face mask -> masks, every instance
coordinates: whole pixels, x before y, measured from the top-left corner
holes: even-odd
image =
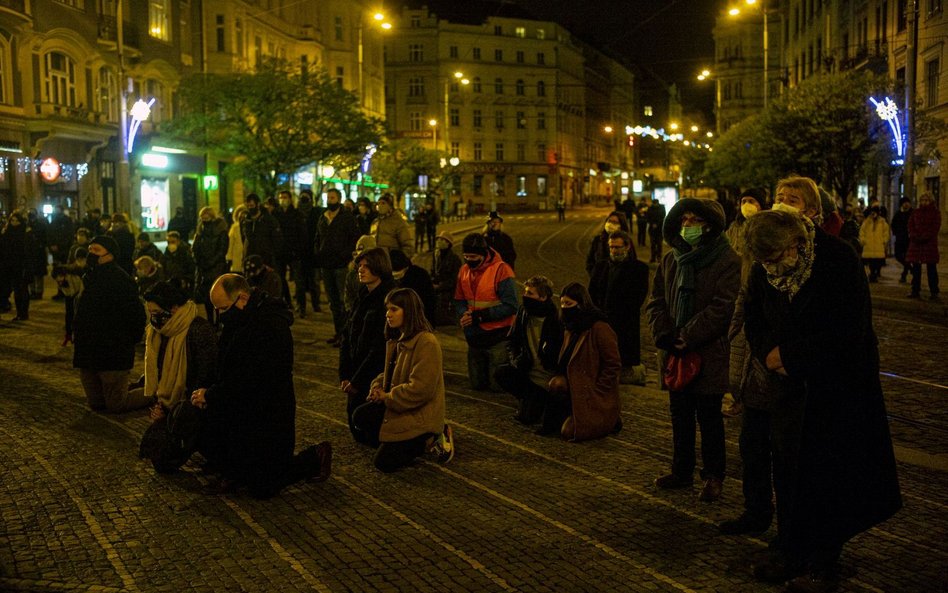
[[[178,250],[178,245],[176,244],[169,243],[167,247],[167,248],[170,253],[174,253]]]
[[[219,314],[220,321],[226,326],[232,325],[240,322],[240,321],[244,316],[244,310],[237,308],[236,303],[225,311]]]
[[[437,239],[436,241],[436,245],[437,249],[442,250],[447,249],[451,246],[450,245],[446,240],[441,239]]]
[[[741,213],[745,218],[749,218],[759,212],[759,207],[750,203],[746,203],[741,205],[740,209]]]
[[[92,269],[96,267],[99,263],[100,256],[98,254],[88,253],[86,260],[86,268]]]
[[[327,204],[327,209],[334,212],[338,210],[340,208],[340,204],[338,203],[331,203]]]
[[[247,215],[251,217],[255,217],[258,213],[259,212],[259,208],[248,208],[247,211]]]
[[[534,317],[545,317],[548,313],[548,301],[543,301],[530,297],[525,296],[522,302],[524,309],[529,316]]]
[[[779,262],[773,263],[762,263],[762,265],[769,275],[774,276],[783,276],[788,274],[796,268],[799,260],[798,256],[785,258]]]
[[[683,239],[692,246],[696,245],[700,240],[703,234],[703,228],[699,226],[692,226],[688,227],[682,227],[680,233]]]
[[[611,222],[606,222],[604,225],[604,231],[610,234],[619,231],[621,228],[620,224]]]
[[[165,311],[159,311],[151,314],[150,319],[150,323],[155,329],[159,330],[172,318],[172,313]]]
[[[627,251],[619,253],[610,253],[610,261],[618,263],[627,260],[629,253]]]
[[[305,214],[309,213],[312,209],[313,207],[311,203],[305,202],[301,202],[298,207],[299,210]]]
[[[475,269],[479,267],[484,260],[482,259],[475,260],[471,260],[465,259],[465,264],[471,268],[471,269]]]
[[[397,271],[393,271],[393,278],[396,280],[401,280],[405,276],[407,272],[407,267],[405,270]]]
[[[793,214],[800,214],[801,212],[798,208],[782,202],[773,204],[775,205],[772,208],[773,211],[785,212]]]
[[[571,307],[567,308],[561,308],[561,317],[564,324],[569,325],[576,323],[580,319],[581,313],[579,307]]]

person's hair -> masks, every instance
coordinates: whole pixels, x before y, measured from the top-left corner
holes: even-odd
[[[633,243],[633,240],[631,236],[628,232],[620,230],[610,233],[608,237],[609,240],[618,239],[622,239],[628,247],[632,247]]]
[[[785,250],[796,242],[805,241],[807,236],[807,230],[802,220],[795,214],[773,210],[761,212],[749,219],[745,228],[745,244],[747,252],[756,260],[768,258]]]
[[[281,198],[285,196],[291,199],[292,201],[293,197],[293,193],[286,189],[285,189],[278,191],[278,198]]]
[[[302,199],[305,197],[309,198],[311,201],[313,198],[313,192],[308,189],[304,189],[299,192],[299,198]]]
[[[614,210],[608,214],[605,220],[606,222],[610,218],[615,217],[619,220],[620,229],[624,231],[628,231],[630,227],[628,219],[624,212],[618,210]]]
[[[134,261],[134,266],[137,268],[144,266],[157,267],[157,263],[156,260],[149,256],[145,255],[140,257]]]
[[[199,218],[200,218],[207,214],[213,219],[217,218],[217,214],[214,208],[209,206],[207,206],[202,208],[199,212]]]
[[[389,250],[389,256],[391,264],[393,270],[405,270],[411,266],[411,260],[403,251],[396,249]]]
[[[230,273],[220,276],[220,286],[229,299],[235,300],[241,294],[251,294],[252,290],[246,278],[237,274]]]
[[[267,198],[266,203],[267,206],[276,210],[279,206],[278,200],[274,197],[272,196]]]
[[[578,282],[571,282],[565,286],[561,292],[561,298],[564,296],[576,301],[579,309],[586,311],[597,309],[586,287],[582,284]]]
[[[334,187],[335,188],[330,188],[326,190],[327,200],[329,195],[329,194],[333,193],[337,195],[341,203],[342,199],[342,193],[339,189]]]
[[[367,268],[376,276],[384,280],[392,280],[392,266],[388,253],[384,248],[376,247],[365,251],[358,256],[355,261],[356,268],[364,262]]]
[[[378,198],[377,202],[381,202],[383,201],[387,202],[390,206],[394,206],[394,197],[392,193],[384,193]]]
[[[554,290],[553,284],[551,280],[545,276],[540,275],[536,275],[531,277],[524,282],[524,286],[534,288],[539,295],[548,299],[552,298]]]
[[[260,198],[257,194],[253,193],[251,193],[246,196],[245,197],[244,201],[247,202],[252,202],[258,205],[260,204]]]
[[[409,288],[396,288],[387,294],[384,301],[386,305],[393,305],[402,309],[404,313],[402,328],[397,329],[389,328],[386,324],[386,337],[390,339],[396,339],[401,336],[408,340],[423,331],[433,332],[433,328],[425,316],[424,305],[417,293]]]
[[[146,241],[151,242],[150,235],[146,232],[140,232],[137,237],[138,242],[139,241]]]
[[[88,229],[84,227],[78,227],[76,231],[75,235],[82,235],[88,237],[89,233]]]
[[[800,192],[802,196],[807,209],[811,208],[815,210],[814,220],[821,220],[823,210],[818,186],[813,179],[801,176],[791,176],[778,181],[776,188],[776,193],[779,194],[782,189],[786,188]]]
[[[128,221],[124,214],[120,213],[114,213],[111,218],[112,223],[119,224],[127,224]]]
[[[172,307],[184,305],[188,300],[188,295],[178,287],[168,282],[162,282],[157,283],[144,294],[143,299],[146,302],[152,302],[156,304],[166,311],[170,311]]]
[[[170,240],[171,238],[176,239],[180,241],[181,240],[181,236],[179,232],[177,231],[169,231],[167,234],[166,238]]]

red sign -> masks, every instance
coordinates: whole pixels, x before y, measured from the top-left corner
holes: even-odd
[[[42,161],[39,169],[41,177],[48,183],[53,183],[58,180],[62,172],[62,168],[59,162],[55,158],[49,157]]]

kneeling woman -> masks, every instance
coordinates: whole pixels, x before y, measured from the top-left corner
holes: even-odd
[[[619,381],[621,362],[616,335],[607,322],[604,314],[594,306],[586,288],[577,282],[565,286],[560,296],[561,316],[565,332],[558,362],[558,374],[550,380],[551,404],[547,406],[540,434],[554,434],[558,429],[565,440],[580,441],[600,438],[621,429],[619,394]]]
[[[373,462],[377,468],[386,473],[395,471],[411,463],[415,458],[427,453],[435,454],[439,462],[445,463],[453,457],[454,451],[451,428],[444,423],[445,411],[445,396],[441,347],[424,312],[424,307],[418,295],[412,289],[395,289],[386,296],[386,334],[387,340],[384,371],[372,382],[366,403],[358,407],[353,414],[353,424],[364,434],[377,435],[374,445],[379,445]]]

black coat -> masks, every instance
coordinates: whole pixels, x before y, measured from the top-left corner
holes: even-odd
[[[648,294],[648,266],[637,259],[630,253],[629,257],[617,264],[607,260],[598,262],[593,269],[589,285],[589,291],[593,301],[607,316],[610,325],[617,335],[620,353],[624,367],[641,364],[640,326],[641,308]]]
[[[117,265],[129,275],[134,275],[133,257],[136,249],[136,240],[126,225],[123,224],[114,225],[107,234],[115,239],[119,247],[119,253],[113,254]]]
[[[216,447],[225,477],[243,482],[252,489],[263,489],[277,484],[289,468],[295,448],[295,394],[293,382],[293,365],[294,349],[290,326],[294,318],[283,302],[255,291],[238,321],[224,324],[219,344],[218,379],[206,392],[208,433],[217,439]]]
[[[290,206],[286,210],[280,209],[273,213],[279,224],[283,240],[282,247],[278,258],[281,262],[288,263],[300,259],[304,251],[309,249],[310,244],[306,243],[307,234],[305,218],[297,208]]]
[[[161,264],[167,279],[176,283],[174,285],[187,289],[193,286],[195,275],[195,262],[191,250],[188,243],[182,241],[178,246],[177,250],[173,253],[168,250],[162,255]]]
[[[526,333],[528,324],[528,314],[523,306],[519,306],[514,323],[511,327],[506,346],[510,365],[524,373],[528,373],[537,366],[554,373],[558,367],[558,360],[563,341],[564,331],[555,306],[550,301],[549,305],[550,311],[544,318],[541,328],[538,345],[538,355],[540,360],[533,360],[530,352]]]
[[[88,270],[83,277],[84,291],[75,303],[74,326],[74,347],[73,367],[96,371],[118,371],[129,370],[134,366],[135,347],[142,339],[146,322],[145,308],[140,299],[136,283],[112,260]]]
[[[790,450],[799,450],[795,458],[787,461],[797,467],[787,530],[782,523],[781,535],[794,550],[805,550],[820,542],[839,544],[893,515],[902,505],[879,375],[879,357],[877,340],[872,327],[870,293],[862,264],[847,244],[818,230],[812,275],[791,301],[770,285],[761,266],[756,265],[751,269],[744,306],[745,333],[753,356],[763,363],[771,349],[777,346],[788,377],[799,384],[803,399],[795,442],[790,442]]]
[[[349,380],[361,396],[368,395],[370,384],[383,370],[386,350],[384,298],[395,286],[393,281],[384,281],[370,293],[364,285],[360,287],[354,308],[344,328],[340,347],[339,374],[340,381]]]
[[[414,290],[421,299],[424,309],[426,317],[430,323],[434,324],[435,320],[435,311],[436,299],[431,277],[429,273],[423,268],[412,263],[407,270],[404,277],[394,283],[400,288],[406,288]]]
[[[317,223],[315,240],[313,248],[315,266],[321,268],[337,269],[346,267],[351,260],[355,245],[359,238],[359,230],[354,216],[344,208],[339,208],[331,223],[324,212],[319,218]]]
[[[497,252],[500,256],[504,263],[508,264],[511,268],[515,268],[515,262],[517,255],[514,246],[513,240],[510,235],[502,231],[496,232],[488,232],[484,235],[488,246]]]
[[[283,240],[279,222],[263,209],[256,219],[246,217],[241,224],[241,233],[244,243],[244,260],[251,255],[260,255],[264,263],[272,267],[277,264],[277,255],[281,252]]]
[[[303,215],[305,223],[305,235],[303,240],[305,248],[300,255],[303,268],[307,270],[314,268],[314,255],[313,248],[315,244],[318,222],[321,217],[324,210],[322,207],[313,206],[307,211],[299,210]]]
[[[169,222],[167,228],[167,232],[176,231],[179,233],[180,237],[183,242],[188,242],[192,231],[194,227],[189,219],[184,215],[175,215]]]
[[[213,282],[221,275],[228,272],[226,257],[229,245],[228,228],[226,222],[221,218],[217,218],[208,223],[202,223],[195,236],[192,248],[195,270],[195,294],[197,302],[202,303],[206,300]]]

